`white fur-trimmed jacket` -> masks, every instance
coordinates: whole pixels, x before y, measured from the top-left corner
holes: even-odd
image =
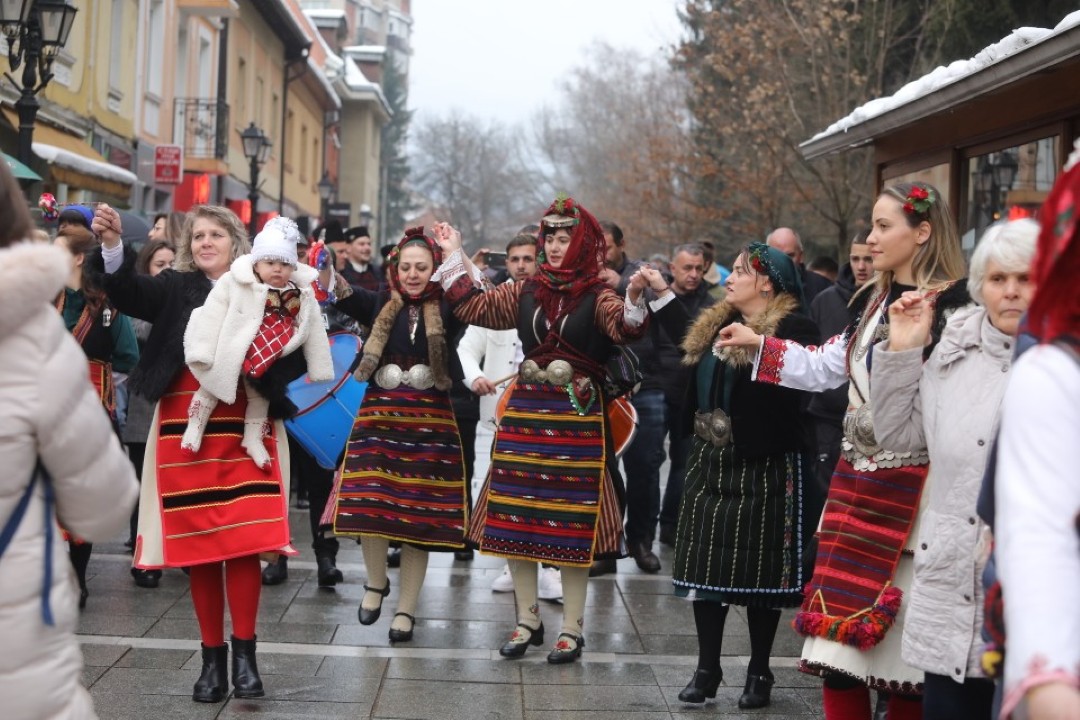
[[[203,306],[193,310],[184,335],[185,361],[203,390],[226,403],[235,402],[238,381],[245,357],[262,323],[269,286],[259,281],[255,275],[250,255],[242,255],[233,261],[229,271],[218,280]],[[317,276],[316,270],[300,264],[292,275],[292,282],[300,289],[301,305],[294,334],[284,349],[283,356],[302,348],[310,379],[317,382],[333,379],[334,373],[327,336],[319,306],[315,298],[312,283]]]

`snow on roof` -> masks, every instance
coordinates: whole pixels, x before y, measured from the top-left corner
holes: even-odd
[[[50,163],[96,177],[107,179],[127,185],[132,185],[136,183],[138,178],[134,173],[112,164],[91,159],[49,144],[34,142],[31,149],[37,156]]]
[[[870,100],[807,141],[812,142],[833,134],[844,132],[859,124],[903,106],[913,101],[978,72],[1004,59],[1040,43],[1051,37],[1080,24],[1080,10],[1068,14],[1053,30],[1029,27],[1018,28],[1001,40],[985,48],[970,59],[956,61],[946,66],[939,66],[930,73],[908,83],[891,96]]]
[[[346,15],[344,10],[326,9],[304,9],[303,11],[309,18],[318,19],[344,20]]]

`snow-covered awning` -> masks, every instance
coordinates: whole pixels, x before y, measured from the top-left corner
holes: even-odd
[[[1080,54],[1080,11],[1075,11],[1064,18],[1054,29],[1020,28],[966,60],[956,61],[947,66],[940,66],[931,72],[907,84],[891,96],[871,100],[800,145],[804,157],[810,159],[864,145],[879,136],[955,106],[973,97],[987,93],[1045,69],[1049,66]]]
[[[110,163],[98,161],[53,145],[34,142],[31,147],[34,154],[51,164],[88,175],[127,185],[133,185],[137,180],[137,176],[133,173]]]

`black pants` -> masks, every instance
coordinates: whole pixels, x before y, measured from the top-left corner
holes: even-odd
[[[475,449],[478,419],[467,418],[458,420],[458,428],[464,462],[465,476],[465,492],[470,515],[473,507],[472,490],[472,479],[475,463]]]
[[[991,720],[995,686],[991,680],[970,678],[961,683],[955,682],[949,676],[926,673],[924,678],[923,699],[923,720],[952,720],[958,718],[969,720]]]
[[[331,493],[335,472],[321,467],[312,456],[290,436],[288,440],[294,481],[302,478],[306,487],[310,503],[309,512],[309,522],[313,540],[312,547],[317,558],[324,555],[336,559],[339,545],[337,538],[332,535],[326,536],[320,526],[322,515]]]
[[[146,447],[146,443],[127,443],[129,458],[134,468],[137,479],[141,485],[143,465]],[[138,499],[132,513],[130,520],[130,534],[129,539],[133,546],[136,538],[139,508]]]

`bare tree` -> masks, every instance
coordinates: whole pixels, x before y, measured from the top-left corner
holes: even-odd
[[[519,144],[514,131],[495,123],[485,124],[475,118],[453,113],[446,117],[421,120],[416,129],[414,151],[411,161],[415,188],[437,203],[447,208],[451,215],[449,219],[461,230],[466,243],[470,248],[502,246],[520,224],[533,186],[520,159]]]
[[[617,221],[632,241],[632,252],[637,255],[667,251],[700,232],[693,203],[693,181],[689,174],[688,156],[692,149],[688,130],[690,118],[685,101],[686,84],[663,57],[645,57],[635,52],[598,44],[586,62],[567,75],[555,105],[538,112],[531,125],[531,146],[537,178],[542,178],[548,190],[567,190],[599,216]]]

